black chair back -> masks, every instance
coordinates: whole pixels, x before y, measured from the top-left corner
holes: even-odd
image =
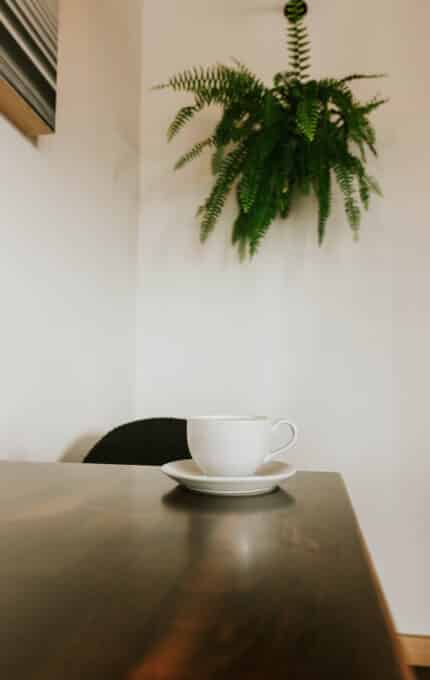
[[[119,426],[104,436],[93,448],[84,459],[83,463],[92,463],[126,465],[152,465],[159,466],[172,461],[191,458],[187,443],[186,430],[186,420],[171,418],[154,418],[150,419],[139,420]]]

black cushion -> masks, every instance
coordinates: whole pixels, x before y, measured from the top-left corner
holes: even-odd
[[[83,461],[85,463],[93,463],[127,465],[161,465],[172,461],[191,458],[187,443],[186,430],[186,420],[171,418],[155,418],[151,419],[139,420],[119,426],[107,434],[96,444]]]

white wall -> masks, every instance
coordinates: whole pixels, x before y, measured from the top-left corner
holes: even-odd
[[[149,92],[149,87],[188,65],[209,64],[235,55],[267,79],[277,70],[286,68],[283,24],[275,3],[263,0],[184,0],[167,4],[145,0],[143,28],[142,199],[138,309],[137,415],[141,416],[217,412],[250,412],[290,416],[301,428],[301,440],[291,458],[303,468],[339,469],[344,475],[401,632],[430,634],[430,534],[428,504],[430,496],[426,390],[429,382],[428,253],[430,246],[427,201],[430,161],[429,90],[427,86],[429,4],[416,0],[311,3],[309,22],[312,31],[314,75],[341,75],[357,71],[390,73],[389,80],[357,86],[357,93],[366,96],[378,88],[392,98],[391,104],[375,115],[381,154],[373,169],[383,183],[385,199],[375,201],[364,221],[360,244],[352,242],[341,208],[337,206],[323,250],[317,247],[314,209],[304,206],[291,222],[273,227],[254,263],[240,265],[229,245],[230,220],[227,216],[205,246],[199,244],[194,212],[211,185],[207,159],[175,175],[170,171],[176,157],[213,126],[214,114],[205,114],[168,148],[164,130],[184,97],[168,92]]]
[[[34,146],[4,120],[0,118],[0,308],[1,312],[0,355],[0,458],[13,459],[50,460],[79,458],[94,438],[111,426],[132,417],[134,393],[136,249],[140,42],[140,0],[117,1],[62,0],[60,14],[59,100],[57,133]]]

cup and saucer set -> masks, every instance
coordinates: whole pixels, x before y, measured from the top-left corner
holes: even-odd
[[[270,493],[283,482],[295,475],[296,470],[292,465],[276,459],[295,444],[297,440],[297,428],[287,420],[278,420],[273,422],[267,417],[241,416],[201,416],[187,420],[187,440],[192,459],[172,462],[161,467],[164,473],[181,485],[193,491],[206,494],[226,496],[250,496]],[[276,449],[271,449],[271,440],[274,432],[284,426],[288,428],[290,434],[288,442]]]

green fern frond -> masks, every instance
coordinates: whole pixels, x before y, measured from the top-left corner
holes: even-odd
[[[381,188],[378,182],[374,177],[367,175],[366,176],[367,181],[370,191],[381,197],[383,196],[383,193]]]
[[[230,106],[225,106],[221,120],[217,126],[215,132],[215,137],[217,146],[225,146],[232,142],[237,142],[247,137],[254,132],[255,122],[250,114],[243,111],[243,107],[235,103]]]
[[[276,162],[270,164],[271,173],[262,174],[259,188],[251,208],[246,213],[242,207],[242,201],[240,193],[240,185],[237,192],[240,209],[239,214],[234,224],[232,236],[232,244],[238,244],[240,260],[244,258],[248,248],[251,258],[255,255],[261,241],[264,237],[271,224],[276,217],[279,207],[279,198],[280,178]],[[292,191],[289,195],[291,199]]]
[[[237,120],[238,115],[237,111],[229,107],[225,107],[220,121],[216,127],[215,132],[215,138],[217,146],[227,146],[233,139],[233,134]]]
[[[202,216],[201,225],[201,240],[205,241],[212,230],[221,214],[223,208],[228,195],[242,167],[245,156],[246,150],[243,145],[239,145],[227,155],[221,164],[214,187],[201,212]]]
[[[194,67],[191,69],[187,69],[171,77],[166,83],[155,86],[155,89],[164,89],[169,88],[178,91],[185,91],[197,93],[199,90],[211,85],[213,86],[220,83],[221,77],[219,66],[218,65],[207,68],[201,67]]]
[[[232,236],[232,244],[235,245],[242,239],[246,238],[246,224],[247,218],[246,214],[241,211],[239,211],[238,215],[233,225]]]
[[[317,95],[316,83],[315,87],[305,89],[303,97],[298,104],[296,120],[298,128],[311,143],[314,140],[319,121],[321,109],[321,103]]]
[[[315,187],[315,191],[318,202],[318,241],[320,246],[322,245],[325,234],[325,229],[331,210],[331,200],[332,196],[331,181],[331,175],[329,166],[325,164],[320,168],[320,170]]]
[[[238,245],[239,258],[241,262],[245,259],[247,252],[247,246],[248,242],[247,238],[248,228],[248,219],[247,215],[240,211],[235,221],[233,226],[232,237],[232,245]]]
[[[262,80],[248,67],[239,60],[233,57],[232,60],[238,70],[247,77],[250,83],[252,82],[254,88],[262,92],[266,91],[266,88]]]
[[[336,165],[334,168],[336,174],[337,180],[343,194],[346,214],[351,228],[356,236],[357,235],[360,223],[361,215],[359,207],[358,207],[354,193],[353,180],[353,176],[349,168],[342,165]]]
[[[337,81],[340,84],[351,82],[356,80],[371,79],[378,79],[387,77],[387,74],[381,74],[355,74],[349,75]]]
[[[351,154],[347,154],[345,158],[352,174],[357,177],[359,193],[360,198],[363,205],[366,210],[369,208],[370,196],[371,191],[363,162],[358,158]]]
[[[303,195],[307,196],[310,193],[312,180],[312,175],[310,167],[310,162],[312,158],[312,148],[307,141],[301,146],[297,146],[295,154],[293,158],[294,168],[294,176],[297,187]]]
[[[280,217],[285,220],[289,216],[293,202],[294,192],[294,183],[290,182],[284,180],[283,185],[284,185],[281,189],[279,197],[279,206],[278,208]]]
[[[217,175],[221,168],[225,155],[225,146],[220,146],[216,148],[216,149],[212,157],[211,165],[213,175]]]
[[[360,198],[363,205],[367,211],[369,207],[370,197],[370,190],[368,182],[365,174],[361,175],[358,175],[359,191]]]
[[[364,115],[368,115],[369,114],[381,106],[389,101],[386,97],[383,99],[376,97],[371,100],[365,104],[359,107],[360,112]]]
[[[338,89],[340,81],[334,78],[325,78],[318,81],[318,85],[319,93],[322,99],[328,98],[327,97],[333,89]]]
[[[256,97],[263,96],[266,90],[263,84],[254,77],[251,73],[240,68],[236,69],[220,64],[208,68],[196,67],[188,69],[173,76],[164,84],[156,87],[156,89],[170,88],[178,92],[189,92],[195,94],[197,98],[197,105],[200,109],[204,105],[217,104],[227,104],[235,101],[239,101],[244,97],[252,95]]]
[[[228,95],[228,101],[242,102],[244,98],[251,97],[258,101],[258,99],[264,97],[267,91],[266,87],[261,80],[256,77],[252,72],[241,64],[236,68],[220,64],[218,65],[223,81],[223,85]]]
[[[253,257],[256,253],[261,242],[278,212],[277,195],[277,176],[276,171],[273,167],[273,174],[262,186],[258,196],[248,216],[249,224],[249,236],[248,234],[250,256]]]
[[[363,141],[371,151],[376,158],[377,155],[377,150],[375,145],[376,143],[376,133],[374,128],[370,122],[366,119],[361,122],[360,130],[361,136]]]
[[[307,29],[303,21],[303,9],[301,0],[292,0],[289,4],[290,14],[288,20],[288,45],[290,69],[296,79],[302,81],[306,78],[306,74],[310,66],[310,42],[308,36]]]
[[[353,129],[350,129],[350,135],[351,141],[355,143],[357,146],[360,153],[360,156],[363,163],[367,162],[366,161],[366,152],[364,142],[361,133]]]
[[[206,148],[215,144],[214,137],[210,137],[196,144],[185,154],[177,161],[174,167],[175,170],[181,169],[183,167],[188,163],[197,158]]]
[[[202,107],[197,105],[195,106],[187,106],[183,107],[179,110],[171,124],[168,129],[167,137],[169,142],[176,136],[189,121],[191,121],[195,114],[200,111]]]
[[[288,89],[292,82],[295,78],[295,74],[291,71],[283,71],[275,74],[273,78],[273,82],[275,90],[281,89],[281,91]]]
[[[343,87],[336,87],[328,88],[327,93],[328,101],[335,105],[340,114],[345,118],[349,118],[350,114],[357,107],[357,103],[355,102],[353,92],[345,86]]]
[[[238,198],[241,210],[245,215],[249,212],[255,202],[262,174],[262,168],[261,163],[259,163],[253,159],[248,161],[243,171],[242,177],[238,189]]]

